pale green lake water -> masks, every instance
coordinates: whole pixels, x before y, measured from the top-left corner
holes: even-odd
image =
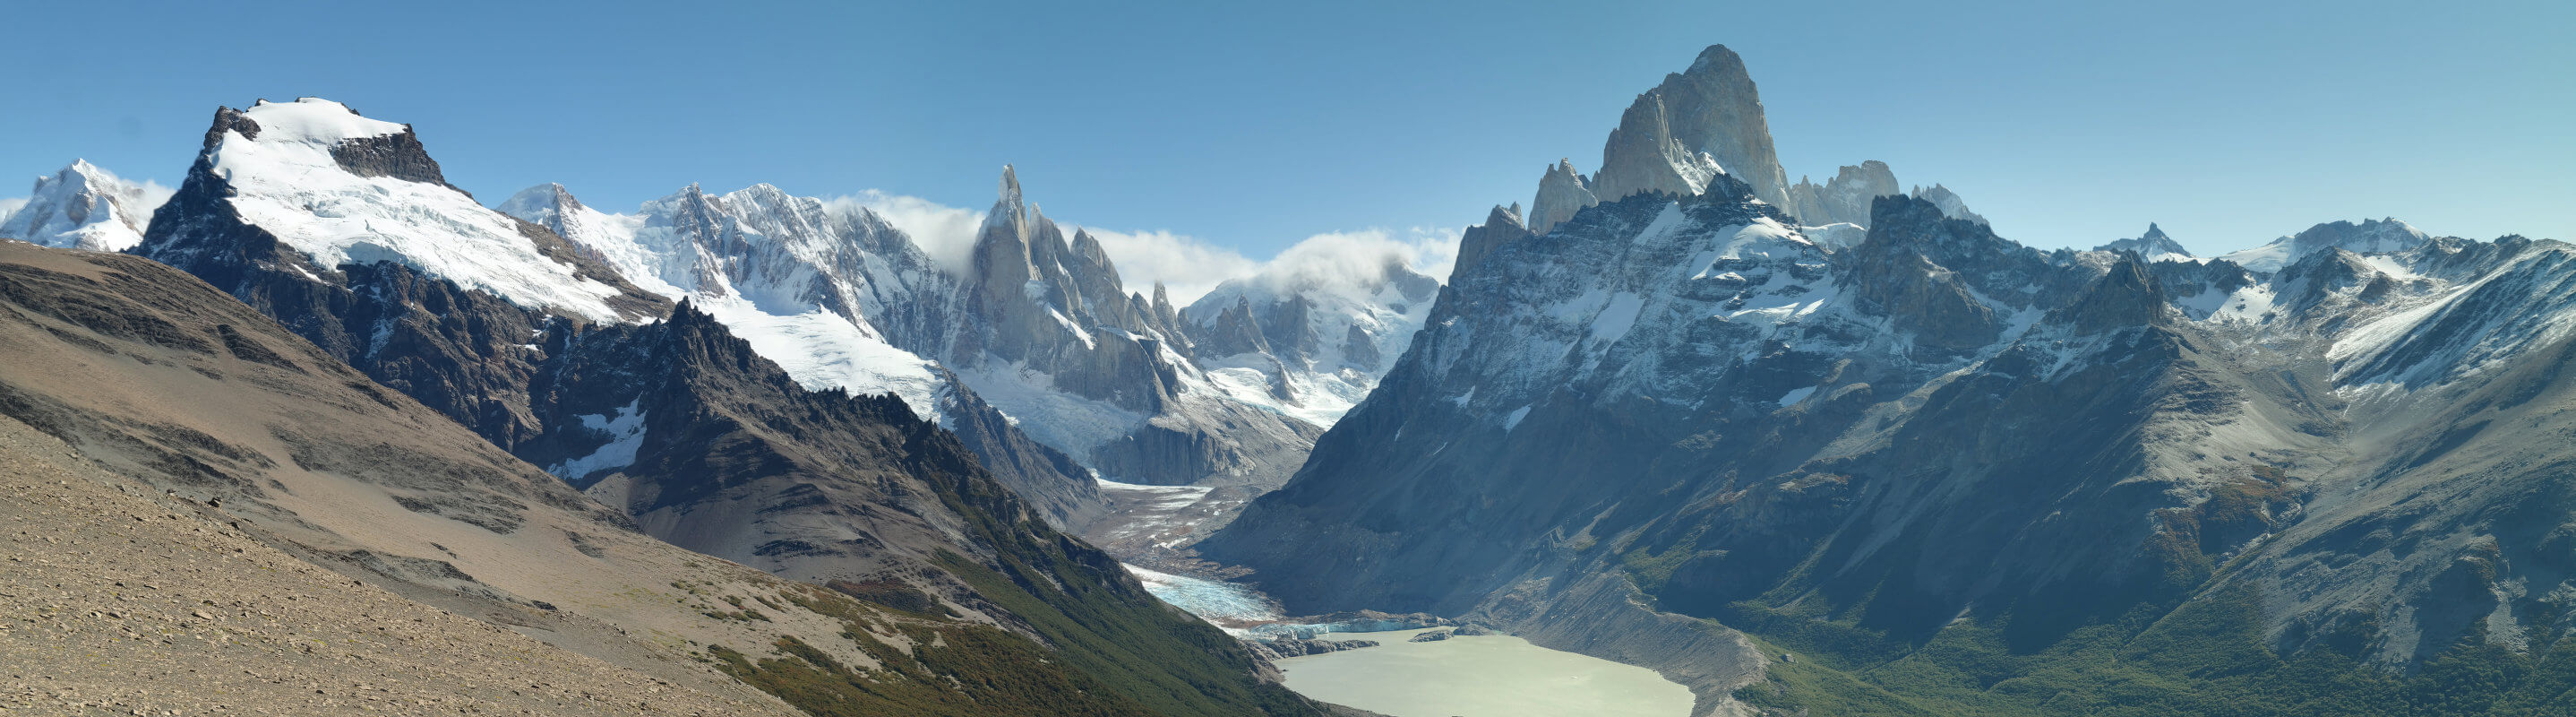
[[[1436,642],[1412,643],[1406,640],[1425,630],[1370,633],[1336,633],[1325,636],[1337,640],[1362,639],[1379,641],[1381,646],[1279,660],[1288,688],[1311,698],[1399,717],[1687,717],[1693,702],[1688,688],[1665,680],[1652,670],[1577,654],[1546,649],[1510,636],[1454,637]]]

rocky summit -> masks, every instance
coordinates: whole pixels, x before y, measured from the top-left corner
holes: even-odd
[[[1765,195],[1768,167],[1610,193],[1535,232],[1502,210],[1467,233],[1456,272],[1411,348],[1371,395],[1325,434],[1300,474],[1199,547],[1299,613],[1368,607],[1477,617],[1549,645],[1649,664],[1696,688],[1703,704],[1766,708],[1873,700],[1891,713],[2080,713],[2151,703],[2170,713],[2225,714],[2247,699],[2283,713],[2337,714],[2338,693],[2263,686],[2334,673],[2374,699],[2420,704],[2464,670],[2547,670],[2566,661],[2559,599],[2574,590],[2556,536],[2576,506],[2552,470],[2558,325],[2576,316],[2558,297],[2576,278],[2569,245],[2514,236],[2488,241],[2433,237],[2395,220],[2327,223],[2246,252],[2198,260],[2158,230],[2092,251],[2036,250],[1999,235],[1943,191],[1899,195],[1881,163],[1841,173],[1821,217],[1867,227],[1856,243]],[[1613,132],[1614,153],[1640,127],[1670,127],[1650,93]],[[1985,683],[2049,685],[2035,693],[1911,682],[1974,670]],[[2501,704],[2566,684],[2536,677],[2478,693]],[[1562,163],[1543,182],[1541,207],[1567,207]],[[2152,676],[2174,684],[2116,698],[2111,684]],[[1826,663],[1782,661],[1766,644],[1831,656]]]

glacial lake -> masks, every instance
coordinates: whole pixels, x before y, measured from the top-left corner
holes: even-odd
[[[1690,691],[1648,669],[1539,647],[1519,638],[1506,636],[1454,637],[1436,642],[1408,643],[1410,637],[1431,629],[1388,632],[1328,634],[1327,640],[1376,640],[1380,646],[1278,660],[1287,688],[1311,698],[1399,717],[1556,717],[1571,715],[1610,717],[1688,717],[1694,701]]]

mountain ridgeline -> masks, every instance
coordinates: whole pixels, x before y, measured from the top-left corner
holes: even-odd
[[[1195,298],[1125,284],[1108,236],[1049,219],[1006,166],[968,252],[940,257],[862,203],[691,185],[625,213],[602,212],[547,183],[488,207],[448,181],[414,129],[315,98],[220,109],[175,194],[76,161],[1,224],[0,279],[0,480],[37,496],[9,508],[38,567],[29,629],[84,649],[133,649],[136,666],[254,676],[246,694],[294,694],[315,715],[373,700],[367,681],[442,679],[485,712],[865,715],[1349,715],[1288,691],[1262,651],[1154,597],[1123,563],[1253,583],[1292,615],[1414,613],[1655,670],[1694,691],[1694,715],[2576,715],[2576,377],[2576,246],[2546,239],[2440,237],[2394,219],[2326,222],[2247,250],[2199,257],[2159,227],[2088,250],[2032,248],[2008,238],[1944,185],[1905,187],[1884,161],[1843,165],[1823,185],[1785,171],[1744,58],[1713,45],[1622,110],[1590,174],[1566,158],[1545,166],[1528,209],[1500,205],[1463,233],[1445,279],[1389,248],[1315,242]],[[133,602],[131,579],[92,570],[99,544],[180,545],[202,534],[215,564],[260,568],[230,588],[196,555],[118,554],[114,569],[193,591],[165,641],[95,626],[152,611],[64,611],[62,599]],[[392,600],[417,624],[501,626],[463,638],[362,628]],[[551,676],[496,690],[482,666],[525,657]],[[124,677],[63,669],[66,686],[112,691]],[[268,611],[339,621],[287,626]]]
[[[586,516],[563,559],[587,560],[601,531],[654,539],[802,582],[747,596],[686,580],[649,582],[725,603],[699,611],[712,623],[796,627],[768,638],[693,642],[685,655],[814,714],[1320,714],[1324,708],[1279,688],[1272,669],[1225,634],[1156,600],[1113,559],[1053,526],[1076,512],[1089,476],[1062,456],[1029,440],[969,391],[951,386],[920,407],[899,391],[867,396],[793,376],[698,302],[710,295],[672,290],[657,276],[642,289],[603,252],[567,241],[554,229],[483,207],[444,181],[407,126],[368,120],[337,104],[312,99],[220,111],[189,179],[157,213],[135,252],[187,272],[241,301],[228,327],[268,324],[271,337],[246,344],[223,332],[232,355],[256,362],[294,344],[310,355],[285,369],[349,373],[340,383],[393,411],[421,404],[478,435],[476,459],[498,465],[529,498],[498,500],[414,480],[394,502],[424,516],[509,535],[531,520],[512,511],[535,500]],[[391,453],[342,436],[307,436],[297,417],[324,411],[289,406],[276,426],[298,466],[366,479]],[[467,552],[400,543],[361,543],[377,561],[407,566]],[[158,484],[190,481],[169,460],[143,461],[134,473]],[[102,330],[110,310],[51,314]],[[638,634],[658,627],[611,614],[593,617]],[[473,593],[428,571],[411,583]],[[208,448],[223,458],[212,471],[257,460]],[[535,556],[512,572],[562,570]],[[794,297],[844,307],[864,296]],[[944,410],[958,433],[924,418]]]
[[[2014,243],[1935,192],[1872,197],[1859,241],[1834,240],[1773,197],[1766,166],[1697,174],[1762,124],[1739,114],[1672,108],[1747,105],[1675,97],[1673,78],[1624,117],[1600,176],[1677,178],[1558,215],[1571,167],[1552,165],[1536,208],[1555,222],[1533,232],[1508,208],[1468,232],[1454,273],[1409,349],[1370,396],[1324,435],[1299,475],[1197,547],[1205,557],[1240,566],[1295,614],[1362,608],[1476,616],[1548,645],[1650,665],[1698,690],[1701,709],[1834,714],[2562,714],[2571,686],[2576,474],[2565,470],[2568,388],[2560,373],[2576,318],[2576,246],[2511,236],[2488,242],[2429,236],[2397,222],[2333,223],[2219,260],[2192,259],[2159,230],[2109,251],[2036,250]],[[1690,73],[1742,70],[1716,47]],[[1749,80],[1684,76],[1686,86],[1752,89]],[[1666,152],[1628,151],[1641,130]],[[1692,116],[1716,129],[1674,127]]]

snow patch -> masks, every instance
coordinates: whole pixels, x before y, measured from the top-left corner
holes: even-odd
[[[837,314],[816,308],[800,314],[780,315],[766,313],[739,297],[695,297],[691,304],[710,315],[752,346],[754,352],[776,363],[801,385],[812,390],[839,388],[858,394],[892,394],[903,400],[918,415],[948,425],[948,417],[939,411],[939,396],[947,386],[930,361],[891,345],[874,331]]]
[[[577,480],[599,471],[625,467],[632,465],[646,433],[645,414],[640,411],[640,398],[617,410],[615,418],[599,414],[582,415],[578,417],[584,428],[609,434],[612,439],[591,454],[557,463],[546,471],[565,480]]]

